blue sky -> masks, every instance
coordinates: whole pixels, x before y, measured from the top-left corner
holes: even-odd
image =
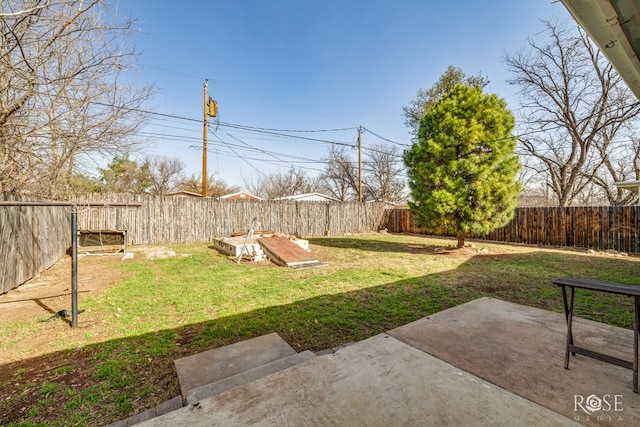
[[[243,180],[258,179],[264,173],[287,169],[294,165],[313,175],[324,167],[315,162],[327,155],[330,145],[326,140],[355,145],[359,125],[397,143],[408,144],[411,139],[402,119],[402,107],[410,102],[420,87],[429,88],[451,64],[470,74],[483,73],[491,82],[487,89],[505,98],[512,109],[517,108],[517,89],[505,83],[509,76],[503,61],[504,54],[526,47],[528,37],[536,38],[543,29],[542,20],[569,17],[561,3],[548,0],[513,0],[434,2],[422,0],[329,0],[325,1],[193,0],[185,2],[128,0],[118,2],[118,14],[136,16],[141,33],[131,41],[142,54],[137,60],[140,67],[139,81],[155,84],[159,92],[151,102],[154,112],[202,120],[203,82],[209,79],[209,95],[218,101],[220,122],[260,128],[300,130],[349,129],[344,131],[299,133],[322,141],[288,138],[216,125],[210,118],[208,169],[229,183],[242,186]],[[144,153],[181,158],[188,174],[201,172],[202,124],[194,121],[155,116],[144,130],[144,135],[151,138]],[[363,148],[381,141],[374,134],[364,132]]]

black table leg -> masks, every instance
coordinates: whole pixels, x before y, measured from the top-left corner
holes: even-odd
[[[633,367],[633,391],[638,394],[638,336],[640,333],[640,297],[634,295],[634,344]]]
[[[566,286],[564,285],[562,285],[562,291],[564,308],[566,321],[568,322],[568,318],[569,312],[567,296],[566,290]]]
[[[574,305],[575,288],[571,287],[570,301],[567,306],[565,287],[563,285],[563,294],[565,306],[567,323],[567,335],[565,353],[565,363],[564,368],[568,370],[569,364],[569,358],[570,348],[573,344],[572,327],[572,321]],[[575,353],[572,354],[575,356]]]

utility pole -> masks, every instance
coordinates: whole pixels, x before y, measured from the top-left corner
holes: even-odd
[[[362,127],[360,125],[358,128],[358,139],[357,137],[358,143],[358,194],[359,202],[363,202],[362,185],[362,169],[361,146],[361,131]]]
[[[203,117],[203,148],[202,171],[202,196],[203,198],[207,197],[207,189],[208,185],[207,180],[207,148],[208,126],[208,117],[217,117],[217,103],[212,98],[208,96],[207,90],[208,84],[208,80],[205,79],[204,88]]]
[[[207,92],[208,80],[205,79],[204,86],[204,103],[203,109],[204,113],[203,118],[203,143],[202,166],[202,197],[205,198],[207,197],[207,154],[208,120],[208,113],[207,109],[208,103],[208,96]]]

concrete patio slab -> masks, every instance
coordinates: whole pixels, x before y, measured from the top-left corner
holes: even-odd
[[[483,298],[435,314],[393,330],[388,334],[401,341],[449,363],[458,368],[586,425],[601,426],[640,426],[640,396],[632,391],[632,371],[580,355],[571,358],[568,371],[564,369],[564,352],[566,336],[566,323],[564,315],[489,298]],[[615,327],[574,317],[574,338],[575,344],[631,361],[633,353],[633,331]],[[600,399],[601,409],[591,412],[583,410],[576,402],[585,401],[590,396]],[[617,399],[617,409],[607,405]]]
[[[335,354],[323,356],[196,403],[140,424],[142,426],[244,426],[248,425],[279,426],[390,426],[407,425],[459,426],[480,425],[507,426],[562,426],[577,425],[572,420],[478,378],[385,334],[381,334],[339,350]]]

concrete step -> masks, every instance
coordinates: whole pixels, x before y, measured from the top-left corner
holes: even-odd
[[[152,420],[143,422],[140,427],[165,427],[186,426],[193,427],[258,425],[263,426],[369,426],[424,425],[445,426],[490,425],[510,427],[519,426],[579,426],[573,421],[461,370],[445,362],[385,334],[381,334],[341,349],[330,355],[325,355],[200,401]]]
[[[275,333],[267,335],[207,351],[174,361],[181,389],[181,395],[156,407],[110,425],[107,427],[126,427],[136,425],[141,422],[153,419],[175,410],[181,409],[184,405],[196,403],[200,400],[248,383],[305,362],[316,357],[315,353],[308,351],[298,353]]]
[[[313,359],[317,356],[311,351],[304,351],[248,370],[212,383],[207,384],[193,389],[187,392],[186,399],[186,404],[194,404],[202,399],[210,397],[242,385],[247,384],[259,379],[294,366],[308,361]]]
[[[253,369],[266,364],[297,354],[294,349],[275,333],[270,334],[214,349],[176,360],[174,363],[178,377],[182,397],[185,402],[189,391],[211,383],[215,383],[222,380]]]

